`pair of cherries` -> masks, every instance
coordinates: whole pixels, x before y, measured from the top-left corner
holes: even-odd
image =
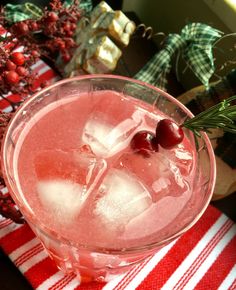
[[[173,121],[169,119],[163,119],[158,122],[156,129],[156,134],[149,131],[141,131],[136,133],[133,137],[131,141],[131,148],[135,151],[146,156],[151,152],[157,152],[159,145],[166,149],[170,149],[181,143],[184,137],[184,133],[181,127],[179,126]]]

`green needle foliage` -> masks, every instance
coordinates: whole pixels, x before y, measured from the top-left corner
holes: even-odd
[[[190,119],[189,119],[182,124],[182,127],[188,128],[192,131],[197,135],[200,136],[199,132],[202,131],[209,133],[211,128],[221,128],[225,132],[236,133],[236,104],[231,104],[236,100],[236,96],[232,96],[202,112]]]

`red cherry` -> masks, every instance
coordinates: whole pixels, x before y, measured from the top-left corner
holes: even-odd
[[[162,147],[166,149],[170,149],[174,147],[178,144],[181,143],[184,137],[184,133],[181,127],[180,127],[173,121],[169,119],[163,119],[157,123],[156,134],[157,141]]]
[[[10,71],[6,73],[5,78],[5,79],[8,84],[13,84],[13,85],[18,83],[20,79],[18,74],[14,71]]]
[[[46,17],[46,22],[51,23],[55,22],[59,19],[58,15],[54,12],[49,12],[47,18]]]
[[[27,69],[24,67],[20,66],[16,68],[16,72],[21,76],[26,76],[28,73]]]
[[[148,156],[149,154],[149,152],[158,151],[158,145],[156,141],[155,135],[151,132],[147,131],[140,131],[135,134],[131,141],[131,148],[139,153],[145,155],[143,156]]]
[[[13,62],[17,65],[23,65],[25,63],[25,59],[24,55],[20,52],[16,52],[12,53],[10,57]]]
[[[10,71],[14,71],[16,68],[16,64],[13,62],[9,60],[7,60],[6,65],[7,70]]]

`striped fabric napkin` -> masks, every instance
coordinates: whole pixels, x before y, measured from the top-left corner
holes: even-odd
[[[213,207],[209,206],[204,214],[197,224],[182,236],[175,241],[161,249],[161,250],[125,274],[106,284],[98,283],[90,283],[80,285],[74,274],[65,275],[57,269],[54,263],[48,256],[40,242],[35,236],[27,224],[23,225],[18,225],[6,219],[0,219],[0,245],[16,266],[31,284],[34,289],[43,290],[49,289],[54,290],[58,289],[69,290],[73,289],[80,290],[126,290],[141,289],[150,290],[164,289],[168,290],[193,289],[205,290],[207,289],[236,290],[236,226],[229,218]]]
[[[98,283],[92,283],[80,285],[74,274],[65,275],[57,269],[54,263],[49,257],[38,239],[31,230],[27,224],[21,225],[15,224],[11,220],[0,218],[0,246],[30,283],[34,289],[47,290],[47,289],[54,290],[58,289],[70,290],[74,289],[81,290],[109,290],[113,289],[120,290],[124,289],[128,290],[139,289],[155,290],[160,289],[166,290],[175,289],[177,290],[182,289],[219,289],[223,290],[230,289],[236,289],[236,225],[227,217],[210,205],[205,213],[195,226],[175,241],[161,249],[161,250],[125,274],[106,284]],[[54,72],[40,60],[33,68],[40,74],[39,81],[45,81],[54,82],[57,78]],[[8,103],[4,100],[0,100],[0,109],[7,112],[10,108]],[[14,99],[17,96],[9,95],[8,98]],[[6,187],[1,190],[6,193]]]

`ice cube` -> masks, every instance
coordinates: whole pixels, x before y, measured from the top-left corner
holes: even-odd
[[[135,111],[130,118],[125,119],[121,121],[115,125],[111,121],[107,120],[105,116],[100,114],[92,115],[85,125],[82,137],[82,141],[90,146],[93,152],[98,156],[106,157],[110,157],[123,149],[127,147],[130,141],[132,133],[144,122],[144,112]]]
[[[95,157],[89,146],[82,146],[81,148],[70,150],[58,150],[54,149],[41,152],[36,156],[34,165],[36,174],[39,181],[46,180],[68,180],[75,183],[85,186],[89,189],[91,185],[93,185],[106,168],[106,161],[100,158]]]
[[[78,184],[68,180],[63,180],[57,179],[59,180],[49,180],[39,181],[37,185],[37,189],[39,196],[40,201],[44,209],[54,213],[55,214],[55,218],[59,218],[58,223],[62,217],[65,221],[70,219],[78,214],[86,198],[82,186]]]
[[[172,158],[175,159],[176,159],[176,163],[177,163],[181,173],[184,175],[190,175],[191,171],[194,170],[194,161],[193,163],[194,157],[194,147],[192,150],[191,147],[187,150],[180,144],[173,153],[176,155]]]
[[[101,219],[102,223],[106,225],[111,231],[115,230],[120,227],[125,226],[125,224],[143,212],[151,205],[152,201],[148,191],[135,177],[127,172],[116,169],[112,169],[106,177],[100,187],[100,191],[103,195],[97,202],[95,206],[95,214]]]
[[[48,210],[56,212],[57,215],[73,216],[79,213],[87,199],[96,188],[100,186],[103,176],[107,166],[105,160],[100,158],[96,158],[94,154],[90,149],[89,146],[82,146],[81,148],[74,150],[69,150],[65,151],[61,150],[46,150],[38,154],[38,155],[35,159],[35,170],[38,180],[37,188],[42,206]]]
[[[93,152],[98,156],[102,155],[105,156],[108,152],[107,153],[108,150],[106,145],[107,137],[109,133],[112,129],[112,127],[105,123],[96,121],[91,119],[86,123],[82,137],[82,141],[86,144],[89,144],[92,149]]]
[[[176,230],[180,224],[179,225],[174,222],[180,213],[183,212],[187,204],[191,197],[191,190],[186,190],[182,195],[178,197],[174,196],[168,196],[164,197],[155,203],[152,204],[147,210],[136,217],[133,220],[126,224],[125,230],[122,234],[120,238],[125,240],[134,239],[140,239],[154,234],[160,231],[165,231],[166,226],[173,226],[174,230]],[[145,225],[145,227],[140,227],[140,225]],[[158,234],[160,237],[160,232]],[[168,229],[167,231],[168,235]]]
[[[153,201],[155,202],[160,199],[164,196],[169,195],[173,195],[177,196],[182,194],[188,188],[188,184],[186,181],[186,177],[182,173],[175,162],[176,159],[171,160],[168,155],[169,154],[161,151],[150,154],[149,158],[146,158],[140,154],[128,153],[123,153],[115,165],[113,166],[121,170],[124,169],[128,171],[135,175],[137,179],[142,180],[143,183],[149,191],[152,196]]]

